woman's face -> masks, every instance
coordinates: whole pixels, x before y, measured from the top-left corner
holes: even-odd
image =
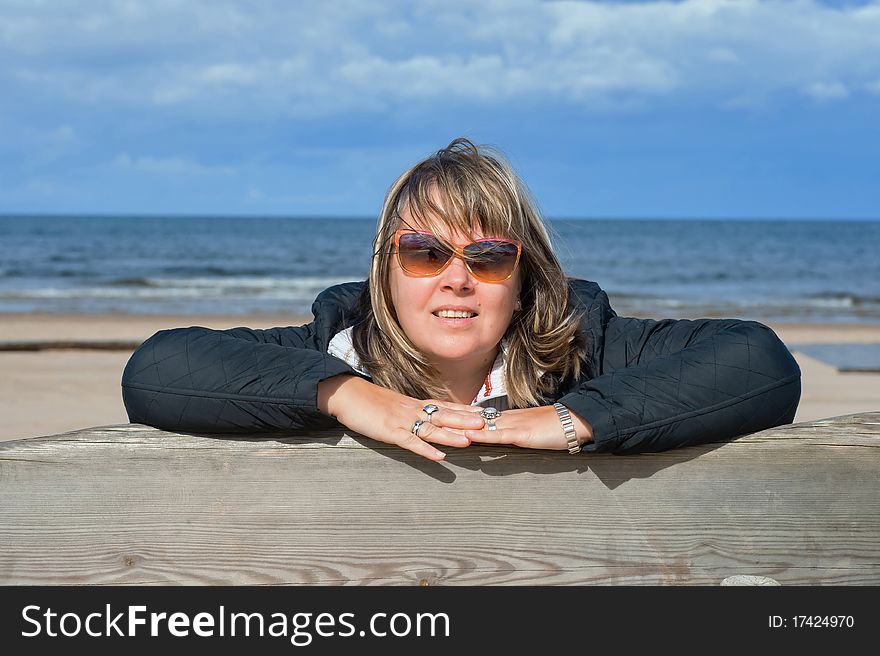
[[[511,278],[499,283],[485,283],[474,278],[461,259],[455,256],[443,271],[433,277],[414,277],[401,270],[396,256],[391,256],[389,276],[392,300],[401,326],[410,340],[436,365],[453,364],[491,366],[497,348],[511,321],[521,284],[519,266]],[[474,317],[466,319],[450,319],[437,316],[439,310],[449,308],[464,309],[477,313]],[[471,241],[467,234],[445,232],[436,236],[460,248]],[[405,209],[400,214],[408,228],[423,229]],[[475,234],[475,237],[494,236]]]

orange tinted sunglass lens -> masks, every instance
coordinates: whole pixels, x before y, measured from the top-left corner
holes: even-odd
[[[398,254],[400,266],[409,273],[421,276],[433,275],[440,271],[447,263],[452,255],[451,251],[432,235],[412,232],[398,234]]]
[[[499,239],[484,239],[467,244],[461,251],[462,258],[473,276],[485,282],[500,282],[510,278],[517,264],[519,256],[519,247],[517,243]],[[399,264],[407,273],[418,276],[430,276],[438,274],[448,263],[454,253],[436,237],[428,233],[406,232],[398,235],[397,249]]]
[[[465,262],[475,277],[488,281],[503,281],[511,276],[518,260],[519,248],[517,244],[508,241],[492,239],[474,242],[464,247],[463,252],[466,257]]]

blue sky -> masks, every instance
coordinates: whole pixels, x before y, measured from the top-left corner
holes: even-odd
[[[523,0],[389,2],[238,2],[230,0],[142,1],[0,0],[0,213],[75,213],[375,216],[386,189],[403,170],[459,135],[500,148],[524,178],[545,214],[552,217],[733,218],[880,218],[880,0],[685,0],[677,2],[527,2]]]

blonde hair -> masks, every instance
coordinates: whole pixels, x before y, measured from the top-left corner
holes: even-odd
[[[585,340],[579,328],[582,315],[568,308],[568,281],[553,250],[548,230],[525,186],[502,157],[484,146],[479,147],[460,137],[403,173],[387,192],[378,222],[369,279],[360,298],[359,311],[362,320],[353,327],[353,344],[362,364],[366,367],[375,383],[418,399],[448,399],[449,392],[436,369],[406,335],[399,322],[392,300],[389,277],[394,232],[402,225],[401,211],[405,210],[426,229],[437,232],[440,227],[471,236],[477,227],[483,233],[521,241],[520,273],[522,310],[515,312],[506,333],[505,380],[510,408],[536,407],[553,400],[561,380],[579,377],[586,351]]]

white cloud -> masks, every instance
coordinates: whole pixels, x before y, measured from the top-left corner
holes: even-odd
[[[548,99],[604,109],[658,96],[675,99],[708,98],[728,107],[768,102],[778,94],[828,100],[844,98],[850,89],[872,89],[880,74],[880,1],[833,8],[812,0],[694,0],[634,3],[497,1],[479,3],[452,1],[363,3],[356,1],[290,3],[282,0],[246,4],[232,0],[195,0],[176,2],[62,0],[43,4],[19,3],[0,7],[0,48],[6,61],[0,83],[12,84],[21,94],[110,107],[158,106],[170,111],[233,115],[273,114],[305,116],[339,112],[388,110],[421,102],[506,103],[520,99]]]
[[[248,85],[253,84],[259,80],[259,75],[255,69],[233,63],[231,64],[217,64],[209,66],[202,70],[202,78],[205,83],[210,84],[219,84]]]
[[[231,175],[235,172],[232,167],[224,166],[212,166],[199,163],[184,157],[161,157],[143,156],[133,157],[126,153],[121,153],[114,158],[113,165],[119,169],[129,169],[164,176],[210,176],[221,175],[226,176]]]
[[[728,62],[735,63],[740,61],[740,57],[733,51],[727,48],[719,48],[711,48],[706,56],[711,60],[721,62]]]
[[[842,99],[849,96],[849,92],[846,86],[839,82],[817,82],[809,85],[804,89],[804,93],[818,101],[829,101]]]

